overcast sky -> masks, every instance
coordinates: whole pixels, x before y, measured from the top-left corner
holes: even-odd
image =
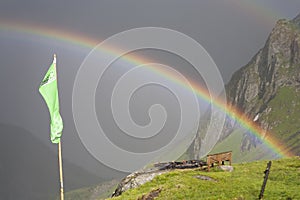
[[[72,113],[72,90],[75,76],[81,64],[92,48],[64,41],[69,38],[46,37],[45,32],[41,34],[39,27],[48,28],[49,34],[53,31],[60,31],[71,37],[74,34],[100,42],[110,36],[129,29],[141,27],[162,27],[179,31],[193,38],[206,49],[217,65],[225,82],[229,81],[232,73],[247,63],[264,44],[268,36],[278,19],[283,18],[293,19],[300,11],[300,0],[294,0],[283,1],[279,0],[208,0],[204,1],[196,0],[181,1],[177,0],[154,0],[150,1],[138,0],[94,0],[90,1],[68,0],[59,1],[55,0],[48,1],[32,0],[1,0],[0,5],[0,58],[1,62],[0,85],[0,122],[19,126],[24,128],[39,138],[54,150],[55,148],[49,141],[48,130],[49,126],[48,115],[45,105],[38,93],[38,86],[51,61],[53,53],[57,53],[58,57],[59,78],[62,114],[65,126],[64,133],[64,156],[73,162],[85,167],[94,172],[98,173],[97,162],[85,152],[80,142],[74,125]]]

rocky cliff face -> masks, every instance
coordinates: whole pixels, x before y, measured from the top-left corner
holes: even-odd
[[[242,110],[247,114],[253,116],[263,110],[265,106],[269,103],[271,99],[275,97],[276,93],[280,87],[288,86],[299,87],[300,79],[300,68],[299,64],[300,58],[299,50],[300,34],[298,26],[290,21],[284,20],[279,20],[269,37],[263,49],[260,50],[247,65],[235,73],[227,86],[227,92],[229,103],[236,106]]]
[[[269,36],[263,48],[253,57],[249,63],[233,74],[232,78],[226,86],[226,93],[229,106],[234,106],[244,113],[250,119],[252,119],[267,132],[287,146],[296,154],[300,154],[300,58],[300,13],[296,18],[290,21],[282,19],[278,21]],[[240,147],[240,152],[249,152],[254,149],[260,144],[260,140],[252,134],[246,133],[242,136]],[[198,159],[203,135],[206,131],[205,124],[200,124],[202,128],[199,131],[193,143],[187,153],[192,157]],[[239,126],[231,118],[227,118],[223,132],[219,141],[223,140],[231,134]]]
[[[226,90],[229,104],[239,108],[242,111],[251,119],[255,119],[263,129],[269,131],[281,141],[289,145],[293,152],[300,154],[300,145],[296,138],[300,139],[299,131],[300,127],[299,115],[300,109],[300,18],[300,14],[293,21],[279,20],[269,36],[265,45],[252,59],[248,64],[239,70],[233,75],[231,80],[226,87]],[[245,135],[241,147],[242,151],[248,150],[255,146],[257,141],[249,136]]]

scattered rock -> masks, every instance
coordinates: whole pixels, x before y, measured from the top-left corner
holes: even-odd
[[[226,165],[223,165],[219,166],[220,169],[224,171],[232,172],[233,170],[233,166]]]
[[[216,182],[216,180],[210,177],[202,175],[198,175],[193,177],[199,179],[203,180],[212,181]]]
[[[153,190],[149,193],[150,194],[144,195],[143,196],[138,198],[138,200],[153,200],[156,196],[157,198],[162,189],[160,188]]]

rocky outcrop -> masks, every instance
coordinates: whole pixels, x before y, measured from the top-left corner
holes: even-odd
[[[112,195],[112,197],[118,196],[120,195],[127,190],[135,188],[146,183],[147,182],[151,181],[153,178],[164,173],[168,172],[167,170],[161,171],[163,170],[156,170],[158,171],[142,172],[144,171],[136,172],[135,172],[129,175],[122,180],[117,187],[115,191]]]
[[[153,190],[148,194],[144,195],[141,196],[143,197],[139,197],[138,200],[152,200],[159,196],[159,192],[160,193],[162,189],[160,188]]]
[[[138,171],[131,174],[126,177],[120,182],[115,191],[112,195],[113,197],[121,195],[124,191],[135,188],[146,183],[150,181],[155,177],[162,174],[174,169],[186,169],[197,168],[202,169],[202,167],[206,168],[207,164],[205,161],[201,160],[185,160],[183,161],[175,161],[159,163],[155,163],[152,168],[145,170]]]

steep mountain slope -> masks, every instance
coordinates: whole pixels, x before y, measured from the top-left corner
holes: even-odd
[[[266,136],[264,134],[269,133],[296,155],[300,155],[300,13],[296,18],[290,21],[282,19],[278,21],[269,36],[263,48],[253,57],[249,63],[233,74],[232,78],[226,86],[227,105],[237,108],[246,115],[249,119],[253,120],[265,131],[262,138]],[[262,146],[262,142],[252,134],[245,130],[241,130],[239,125],[232,119],[227,117],[223,132],[217,145],[213,152],[222,151],[222,147],[228,146],[224,150],[234,149],[239,151],[234,153],[235,161],[246,161],[241,158],[249,158],[249,161],[266,158],[276,158],[276,155]],[[201,146],[201,138],[206,131],[205,125],[206,117],[200,125],[200,129],[193,143],[187,152],[190,158],[199,158],[199,153]],[[231,133],[236,133],[228,139],[226,139]],[[248,153],[257,155],[245,155]],[[233,147],[232,141],[236,142]]]
[[[283,20],[279,20],[269,36],[265,45],[252,59],[248,64],[234,74],[226,88],[229,104],[237,107],[247,115],[250,119],[254,119],[263,129],[269,132],[280,141],[284,144],[289,147],[289,150],[300,155],[300,62],[300,14],[295,19],[291,21]],[[242,143],[241,151],[246,151],[255,148],[257,141],[249,135],[245,134]]]
[[[40,141],[33,137],[31,133],[21,128],[0,123],[0,130],[1,134],[0,147],[0,199],[10,200],[21,199],[27,200],[54,199],[59,194],[58,185],[59,182],[57,156],[51,150]],[[74,165],[66,160],[64,160],[64,168],[65,190],[73,189],[101,182],[102,180],[99,178]]]

